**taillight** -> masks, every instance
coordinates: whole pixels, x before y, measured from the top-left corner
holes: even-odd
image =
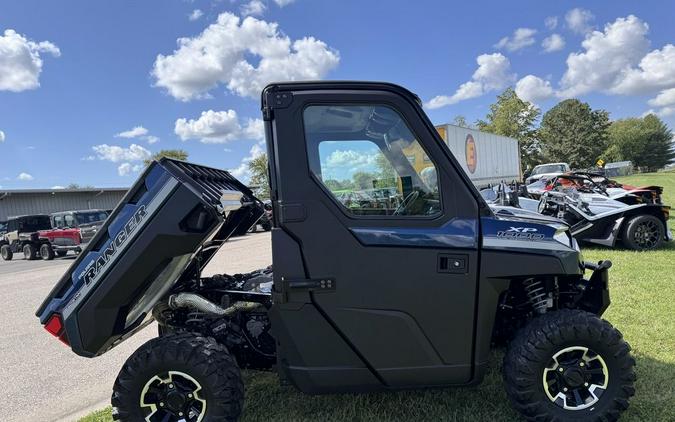
[[[57,314],[53,314],[50,318],[47,323],[43,326],[48,332],[56,337],[65,344],[69,345],[61,317]]]

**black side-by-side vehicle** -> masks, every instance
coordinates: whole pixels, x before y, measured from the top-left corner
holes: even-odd
[[[164,158],[150,165],[36,312],[45,328],[82,356],[99,356],[155,319],[161,334],[138,349],[123,366],[112,391],[113,418],[125,421],[234,421],[243,409],[244,388],[239,368],[276,369],[281,379],[307,393],[357,392],[479,384],[486,372],[492,344],[507,344],[503,370],[506,390],[514,407],[530,420],[616,420],[634,393],[634,361],[621,333],[600,317],[609,305],[608,261],[585,263],[567,225],[550,216],[526,217],[502,207],[496,214],[480,196],[426,116],[416,95],[387,83],[315,82],[272,84],[261,94],[271,185],[273,266],[246,274],[203,276],[201,271],[230,236],[246,232],[263,214],[262,203],[228,172]],[[412,166],[410,156],[424,157],[424,167]]]

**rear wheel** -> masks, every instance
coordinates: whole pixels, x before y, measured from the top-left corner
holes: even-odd
[[[12,260],[13,256],[13,253],[9,245],[2,245],[0,248],[0,256],[1,256],[3,260],[8,261]]]
[[[55,256],[55,255],[54,251],[50,245],[45,243],[41,245],[40,250],[40,254],[42,259],[45,260],[53,260]]]
[[[623,240],[625,246],[634,250],[648,250],[657,248],[662,244],[665,234],[665,230],[663,222],[653,215],[642,215],[631,218],[625,225]]]
[[[35,259],[37,255],[37,251],[35,247],[31,244],[28,244],[24,245],[23,250],[24,258],[27,260],[33,260]]]
[[[207,421],[237,421],[243,407],[244,388],[239,369],[226,347],[217,343],[213,339],[202,337],[189,332],[169,335],[151,340],[143,345],[128,359],[120,372],[114,385],[112,399],[113,419],[119,421],[138,421],[142,420],[167,422],[178,421],[192,422]]]
[[[537,318],[521,330],[510,344],[504,359],[504,375],[507,393],[514,408],[530,420],[545,421],[564,420],[587,421],[605,420],[614,421],[628,406],[628,400],[634,394],[635,362],[630,353],[630,346],[624,341],[620,332],[594,314],[577,310],[563,310],[549,313]]]

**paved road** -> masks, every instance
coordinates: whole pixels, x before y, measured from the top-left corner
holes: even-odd
[[[108,405],[114,380],[125,359],[140,345],[157,334],[154,324],[101,357],[90,359],[77,356],[43,329],[34,315],[36,309],[73,260],[65,258],[52,261],[26,261],[19,259],[8,262],[0,260],[0,373],[0,390],[4,398],[0,402],[0,421],[72,421],[94,409]],[[204,274],[242,272],[264,267],[271,263],[271,249],[269,233],[257,233],[231,240],[213,259]]]

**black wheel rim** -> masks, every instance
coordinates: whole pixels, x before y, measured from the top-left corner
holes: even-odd
[[[656,246],[660,239],[660,233],[659,228],[656,221],[648,220],[639,223],[636,228],[634,234],[633,239],[636,245],[637,245],[642,249],[650,249]]]
[[[201,385],[196,379],[185,373],[177,371],[168,371],[162,374],[154,375],[145,385],[141,393],[140,405],[145,414],[145,421],[152,422],[201,422],[204,418],[207,405]]]
[[[607,366],[603,358],[589,348],[581,346],[573,346],[561,350],[554,354],[543,372],[543,384],[544,390],[550,401],[557,406],[567,410],[583,410],[597,403],[607,387],[609,379],[609,374]]]

